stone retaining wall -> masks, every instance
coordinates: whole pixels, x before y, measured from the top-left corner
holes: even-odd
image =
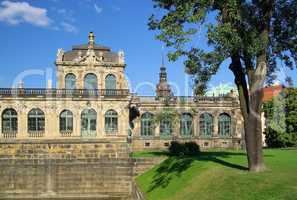
[[[0,199],[131,199],[132,192],[133,162],[129,157],[127,144],[119,142],[85,141],[79,143],[76,141],[64,143],[56,141],[44,142],[23,142],[0,144]]]

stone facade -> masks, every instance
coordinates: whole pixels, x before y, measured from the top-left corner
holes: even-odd
[[[144,163],[140,160],[129,158],[132,151],[151,149],[164,149],[168,147],[171,141],[190,141],[195,142],[203,148],[242,148],[243,128],[243,120],[240,112],[238,98],[231,93],[227,96],[213,97],[180,97],[174,96],[168,83],[165,64],[161,65],[160,80],[156,87],[156,96],[138,96],[130,92],[125,74],[125,58],[123,50],[116,53],[112,52],[110,48],[95,44],[94,34],[90,32],[88,44],[74,46],[71,51],[58,50],[56,62],[57,70],[57,88],[53,89],[49,79],[49,88],[35,89],[25,88],[21,85],[17,88],[0,88],[0,110],[1,116],[0,133],[0,199],[142,199],[141,195],[133,181],[133,170],[135,174],[150,167],[152,163]],[[174,113],[173,118],[159,118],[168,110]]]
[[[58,50],[56,62],[57,70],[57,88],[35,89],[22,88],[0,89],[0,111],[2,119],[1,128],[0,141],[5,143],[5,141],[42,140],[102,139],[106,140],[119,139],[123,142],[130,141],[134,150],[167,148],[168,144],[173,140],[190,141],[195,141],[204,148],[226,148],[239,148],[242,144],[243,122],[239,107],[238,98],[232,94],[222,97],[177,97],[173,95],[167,82],[167,77],[165,65],[161,64],[160,81],[156,88],[156,96],[147,97],[135,95],[129,92],[128,83],[125,77],[125,58],[123,50],[116,53],[112,52],[109,48],[94,44],[94,33],[89,33],[89,44],[74,46],[71,51]],[[142,127],[147,122],[142,122],[144,113],[148,113],[152,116],[156,116],[165,109],[174,109],[180,118],[185,113],[191,117],[191,122],[183,124],[179,122],[171,125],[172,132],[164,138],[160,133],[160,123],[148,122],[153,130],[147,135],[142,132],[149,131]],[[209,128],[202,127],[209,135],[203,137],[200,119],[203,113],[208,113],[212,117],[211,125],[205,123]],[[222,124],[219,120],[222,113],[230,119],[227,125]],[[191,129],[190,134],[185,136],[181,135],[182,129]],[[63,111],[67,111],[69,119],[61,119]],[[222,136],[220,129],[220,124],[228,133]],[[31,115],[37,119],[28,119]],[[92,114],[84,116],[83,112]],[[11,119],[13,114],[16,119]],[[107,114],[111,116],[107,120]]]

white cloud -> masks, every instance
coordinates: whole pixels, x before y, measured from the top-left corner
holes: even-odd
[[[94,4],[95,11],[99,14],[103,11],[103,8],[100,7],[96,4]]]
[[[61,25],[65,31],[73,33],[77,33],[78,31],[78,29],[74,26],[73,25],[66,22],[61,22]]]
[[[17,25],[23,23],[28,23],[36,26],[43,27],[48,27],[51,23],[52,20],[47,16],[47,10],[43,8],[40,8],[32,6],[29,3],[25,2],[15,2],[5,0],[1,3],[0,12],[0,20],[12,25]]]

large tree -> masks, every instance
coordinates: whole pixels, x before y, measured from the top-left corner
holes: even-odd
[[[288,67],[292,69],[296,66],[297,58],[297,0],[202,0],[153,0],[155,7],[158,11],[157,15],[152,15],[149,20],[149,28],[158,32],[157,39],[163,41],[171,50],[168,55],[170,60],[174,61],[181,57],[185,60],[186,72],[195,76],[195,94],[201,94],[206,90],[208,81],[218,70],[222,62],[229,59],[230,61],[229,69],[233,72],[238,90],[241,110],[244,119],[245,139],[248,161],[248,166],[251,171],[261,171],[265,169],[263,162],[261,124],[260,118],[262,105],[262,98],[263,94],[262,89],[265,81],[270,82],[279,65]],[[192,40],[199,34],[203,34],[203,28],[206,28],[207,43],[209,48],[202,48]],[[211,16],[215,16],[213,21]]]

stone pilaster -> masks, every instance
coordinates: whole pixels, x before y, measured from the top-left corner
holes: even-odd
[[[213,127],[214,125],[213,132],[213,137],[219,137],[219,132],[218,121],[218,117],[219,117],[217,113],[215,116],[214,114],[213,123]]]

